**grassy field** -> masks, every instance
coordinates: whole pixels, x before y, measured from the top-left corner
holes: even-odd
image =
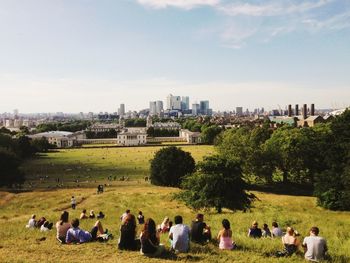
[[[142,181],[144,177],[149,175],[149,171],[150,161],[153,157],[155,152],[161,148],[161,146],[151,146],[147,147],[122,147],[110,148],[106,147],[96,148],[62,149],[44,154],[38,159],[30,160],[23,164],[22,169],[27,176],[27,181],[23,188],[55,188],[58,184],[64,187],[90,187],[100,183],[112,185],[120,185],[120,177],[128,178],[136,184],[135,180]],[[190,152],[196,161],[202,160],[203,156],[211,154],[214,150],[212,146],[194,146],[184,145],[180,147],[186,151]],[[112,177],[112,181],[108,181],[108,177]],[[59,178],[60,182],[56,182],[57,178]]]
[[[22,168],[29,176],[29,182],[34,184],[31,192],[15,194],[4,191],[0,192],[0,262],[94,262],[103,260],[105,262],[168,262],[172,261],[193,262],[303,262],[302,252],[289,258],[276,258],[272,255],[282,248],[281,239],[270,239],[252,240],[246,236],[248,228],[253,220],[257,220],[261,225],[276,220],[283,229],[291,225],[301,233],[300,240],[307,234],[310,227],[316,224],[321,230],[320,235],[326,238],[329,246],[330,262],[350,262],[350,213],[327,211],[316,206],[316,199],[312,197],[280,195],[258,192],[254,192],[258,198],[251,210],[245,213],[224,211],[221,215],[211,211],[204,211],[206,221],[212,228],[214,237],[220,229],[222,218],[230,219],[233,232],[233,238],[238,245],[238,249],[233,251],[219,251],[215,242],[202,246],[191,244],[191,253],[175,256],[168,253],[163,258],[157,259],[145,258],[137,252],[123,252],[117,250],[117,238],[119,237],[120,215],[128,208],[135,214],[141,209],[146,217],[152,217],[159,225],[165,216],[172,218],[179,214],[183,216],[185,224],[190,224],[197,212],[191,210],[171,197],[178,189],[153,186],[143,180],[144,176],[148,175],[149,161],[158,147],[137,147],[135,148],[106,148],[62,150],[46,154],[40,158],[25,163]],[[55,238],[55,230],[45,233],[35,230],[29,230],[24,227],[33,213],[39,217],[44,216],[50,221],[56,222],[62,210],[70,211],[70,219],[78,217],[83,208],[88,210],[103,211],[107,217],[101,221],[116,238],[105,243],[91,243],[79,245],[60,245]],[[213,148],[205,146],[182,146],[184,150],[191,152],[196,161],[213,152]],[[110,184],[101,195],[96,195],[95,180],[99,183],[103,182]],[[107,176],[130,176],[130,181],[107,181]],[[70,209],[70,198],[73,194],[78,198],[77,210]],[[55,186],[57,177],[64,182],[64,189],[46,189]],[[89,230],[93,224],[93,220],[86,220],[80,223],[82,228]],[[168,236],[162,235],[162,242],[169,248]],[[74,182],[78,178],[78,183]]]
[[[160,262],[176,260],[182,261],[215,262],[299,262],[304,260],[301,253],[290,258],[279,259],[270,255],[282,248],[280,239],[270,239],[252,240],[245,236],[251,221],[256,220],[261,224],[265,222],[270,225],[273,220],[277,220],[284,229],[288,224],[296,228],[301,234],[301,239],[308,233],[308,229],[313,225],[319,226],[322,234],[328,241],[330,254],[332,258],[331,262],[350,262],[350,235],[347,231],[350,227],[350,213],[332,212],[316,207],[315,199],[311,197],[300,197],[277,195],[255,192],[259,199],[254,203],[254,207],[249,213],[224,211],[221,215],[209,211],[205,211],[205,220],[212,228],[214,236],[219,231],[221,219],[226,218],[230,220],[233,232],[233,237],[238,245],[238,249],[234,251],[219,251],[216,243],[211,243],[205,246],[192,245],[190,253],[177,256],[167,254],[165,258],[157,259],[144,258],[137,252],[122,252],[117,249],[118,230],[120,225],[119,217],[126,208],[130,208],[132,212],[143,211],[146,217],[152,217],[159,224],[165,216],[173,217],[178,214],[183,215],[185,223],[190,224],[196,213],[176,201],[172,200],[172,195],[177,189],[157,187],[146,185],[107,188],[103,195],[95,195],[95,189],[61,189],[53,191],[37,191],[28,193],[14,194],[1,192],[0,225],[0,258],[2,262],[96,262],[100,260],[107,262]],[[43,233],[36,230],[29,230],[24,227],[32,213],[45,217],[51,221],[57,221],[62,210],[67,209],[70,213],[70,218],[78,217],[80,212],[83,208],[92,209],[97,212],[101,210],[107,215],[102,221],[104,225],[116,238],[105,243],[93,243],[78,245],[61,245],[55,239],[55,229],[47,233]],[[77,210],[72,211],[69,207],[71,194],[77,196],[78,203]],[[94,221],[87,219],[80,224],[83,229],[90,229]],[[164,233],[161,241],[169,248],[167,237]],[[43,241],[38,241],[43,237],[47,238]]]

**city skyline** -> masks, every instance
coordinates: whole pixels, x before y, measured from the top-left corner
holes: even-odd
[[[23,113],[40,112],[117,112],[120,103],[124,103],[127,111],[149,108],[149,101],[165,101],[168,94],[190,97],[190,104],[204,99],[210,101],[210,107],[216,111],[233,110],[238,106],[251,109],[262,107],[268,110],[292,104],[315,103],[318,108],[343,108],[350,105],[350,2],[342,0],[290,1],[260,1],[194,0],[125,0],[116,2],[74,1],[4,1],[0,5],[0,58],[0,112],[11,112],[17,108]]]

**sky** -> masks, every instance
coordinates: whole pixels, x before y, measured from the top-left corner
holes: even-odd
[[[140,110],[149,107],[149,101],[166,99],[167,94],[190,96],[190,104],[204,100],[210,100],[210,107],[216,110],[232,110],[239,106],[251,109],[262,107],[269,109],[284,107],[288,104],[316,103],[316,108],[342,108],[350,105],[350,0],[248,0],[244,1],[228,0],[24,0],[0,0],[0,112],[11,112],[16,109],[23,113],[44,112],[116,112],[120,103],[125,103],[127,110]]]

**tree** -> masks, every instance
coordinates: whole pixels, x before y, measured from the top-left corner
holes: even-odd
[[[318,204],[326,208],[334,210],[350,210],[350,110],[346,110],[343,114],[335,118],[335,119],[330,125],[330,130],[331,134],[328,134],[326,138],[327,143],[323,153],[323,162],[325,165],[325,169],[317,174],[315,180],[315,195],[318,199]]]
[[[216,138],[221,132],[222,130],[223,129],[216,125],[211,125],[213,126],[202,126],[201,141],[202,143],[207,144],[214,144]]]
[[[33,139],[31,142],[32,146],[35,148],[36,152],[46,152],[50,149],[54,148],[55,145],[50,144],[46,138],[44,137],[37,139]]]
[[[167,147],[157,151],[154,157],[151,161],[150,174],[150,179],[152,184],[156,185],[176,187],[180,186],[181,181],[184,176],[193,172],[195,168],[195,162],[190,153],[184,151],[179,148],[173,146],[171,147]]]
[[[18,169],[20,162],[16,155],[12,152],[3,148],[0,148],[0,168],[1,166],[0,173],[0,186],[5,186],[12,187],[13,184],[22,184],[24,181],[24,175]]]
[[[247,193],[245,190],[247,186],[242,177],[242,172],[239,164],[235,161],[229,160],[218,155],[205,157],[203,162],[198,163],[198,171],[192,175],[186,176],[182,183],[182,186],[185,190],[176,196],[183,201],[189,206],[195,209],[207,208],[206,209],[214,207],[220,213],[223,207],[232,210],[244,210],[248,209],[255,198],[254,194]]]

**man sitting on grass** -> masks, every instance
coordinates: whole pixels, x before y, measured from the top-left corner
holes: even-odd
[[[102,225],[100,221],[96,221],[91,231],[90,232],[86,231],[83,230],[79,228],[79,219],[73,219],[71,223],[72,227],[67,231],[66,240],[65,240],[67,244],[74,243],[83,243],[97,240],[98,236],[98,231],[101,235],[105,234]]]
[[[317,227],[312,227],[310,230],[310,236],[304,238],[304,240],[302,246],[304,247],[305,253],[305,259],[310,261],[314,261],[317,262],[324,259],[327,248],[326,240],[322,237],[318,236],[319,232],[319,228]]]
[[[211,240],[211,232],[210,227],[203,222],[204,220],[204,215],[202,214],[197,214],[196,219],[197,220],[192,223],[191,232],[191,240],[194,242],[198,243],[202,243],[207,242]]]
[[[171,241],[171,249],[175,251],[176,252],[180,252],[184,253],[188,252],[189,248],[189,243],[190,231],[188,226],[183,224],[182,225],[183,221],[182,216],[177,215],[179,216],[175,216],[174,221],[175,221],[175,225],[171,227],[169,233],[169,237]]]

